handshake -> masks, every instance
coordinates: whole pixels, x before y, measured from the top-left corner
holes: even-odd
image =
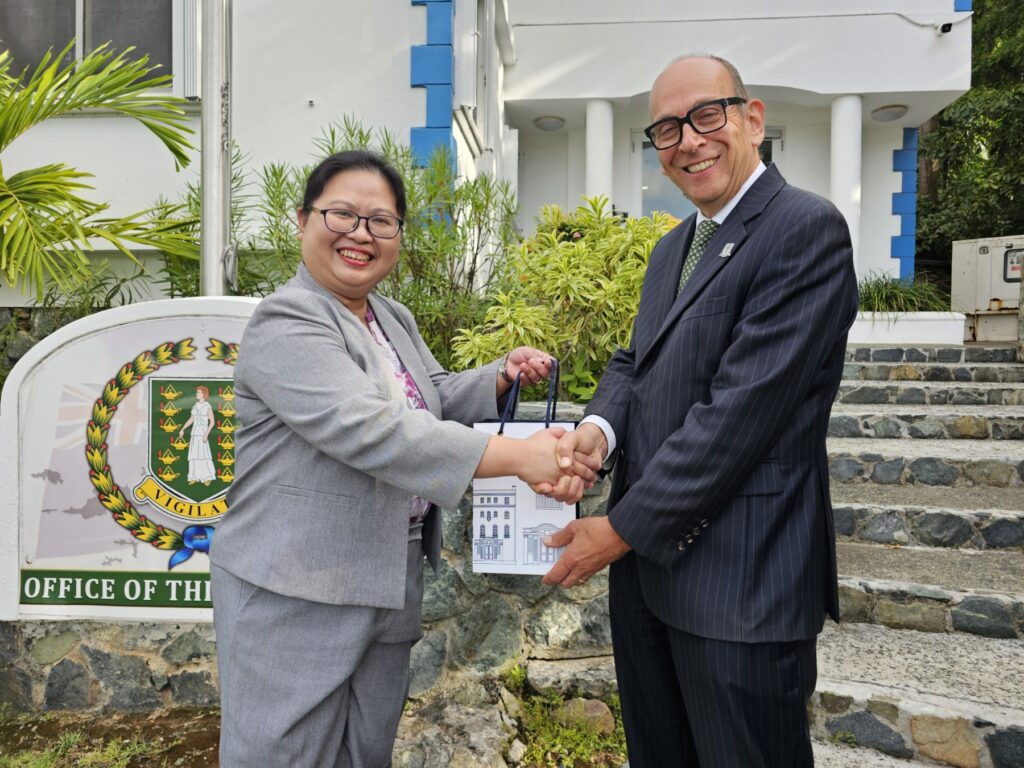
[[[597,472],[605,461],[608,445],[603,432],[593,424],[582,424],[577,431],[567,431],[560,427],[553,427],[529,437],[526,442],[536,443],[539,450],[536,456],[539,460],[535,467],[531,467],[531,476],[521,475],[536,492],[566,503],[575,504],[582,496],[584,491],[592,487],[597,478]]]
[[[594,423],[584,423],[572,432],[556,427],[536,433],[524,441],[528,446],[522,472],[516,472],[537,492],[570,504],[577,502],[585,490],[593,486],[608,451],[608,445],[603,432]],[[631,548],[617,533],[604,516],[575,519],[562,530],[548,537],[544,543],[551,548],[566,547],[565,551],[549,572],[543,578],[543,583],[572,587],[586,583],[591,575],[628,552]]]

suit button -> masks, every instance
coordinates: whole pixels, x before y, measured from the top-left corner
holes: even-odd
[[[701,522],[701,527],[703,528],[707,528],[711,522],[707,519],[703,519]]]
[[[685,539],[685,540],[688,545],[693,543],[693,536],[689,535],[687,535]]]
[[[677,543],[677,547],[678,551],[682,552],[686,550],[686,545],[681,541]]]
[[[692,530],[692,536],[696,536],[700,534],[702,529],[698,526],[699,527],[694,527]]]

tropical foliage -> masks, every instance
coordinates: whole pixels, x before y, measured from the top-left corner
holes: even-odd
[[[458,332],[454,345],[457,366],[479,365],[522,343],[551,351],[562,360],[561,382],[568,397],[582,402],[591,399],[600,376],[615,349],[628,345],[632,322],[638,308],[641,285],[653,245],[677,222],[665,213],[656,213],[650,218],[624,219],[612,213],[605,198],[590,198],[570,216],[555,206],[544,207],[536,234],[521,244],[510,256],[503,289],[496,292],[482,324]]]
[[[0,163],[0,275],[8,285],[19,285],[41,297],[48,282],[68,291],[88,280],[92,271],[88,254],[97,246],[118,250],[134,260],[130,247],[139,246],[184,255],[195,251],[194,241],[183,232],[181,218],[170,218],[174,211],[164,206],[119,217],[107,217],[108,204],[88,200],[82,193],[90,189],[88,172],[57,162],[8,174]],[[0,51],[0,153],[21,135],[45,121],[83,110],[122,115],[135,119],[148,129],[171,153],[178,168],[188,164],[191,147],[181,101],[163,90],[170,82],[170,75],[154,75],[146,57],[130,59],[130,48],[118,54],[102,45],[78,61],[69,60],[74,40],[61,53],[48,52],[33,72],[13,73],[10,53]]]
[[[922,185],[918,223],[918,257],[928,261],[949,263],[953,240],[1024,233],[1024,26],[1020,22],[1020,4],[1003,0],[975,0],[973,7],[972,88],[922,128]]]

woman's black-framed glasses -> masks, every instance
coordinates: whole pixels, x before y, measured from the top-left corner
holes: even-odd
[[[742,97],[734,96],[698,104],[682,116],[672,116],[661,119],[644,129],[645,134],[657,150],[671,149],[682,141],[684,125],[688,124],[697,134],[707,134],[719,130],[727,124],[727,106],[745,103],[747,99]]]
[[[402,219],[385,214],[376,214],[369,216],[361,216],[352,211],[344,209],[321,209],[314,207],[310,207],[310,211],[319,213],[323,216],[325,225],[329,230],[341,234],[345,234],[355,231],[358,227],[361,221],[365,221],[368,232],[375,237],[385,239],[391,239],[397,236],[400,232],[404,223]]]

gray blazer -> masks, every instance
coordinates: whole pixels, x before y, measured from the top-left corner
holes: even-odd
[[[444,371],[429,352],[408,309],[375,293],[368,298],[375,315],[422,394],[429,411],[415,410],[392,397],[388,378],[394,376],[363,324],[300,266],[296,277],[257,306],[243,334],[235,375],[235,401],[240,428],[236,435],[236,476],[228,493],[229,511],[216,529],[210,552],[211,562],[240,578],[277,593],[329,604],[400,608],[404,605],[410,500],[416,494],[443,508],[456,508],[486,447],[487,435],[460,424],[498,417],[494,383],[500,361],[455,375]],[[436,569],[442,539],[436,507],[425,520],[423,545]]]

